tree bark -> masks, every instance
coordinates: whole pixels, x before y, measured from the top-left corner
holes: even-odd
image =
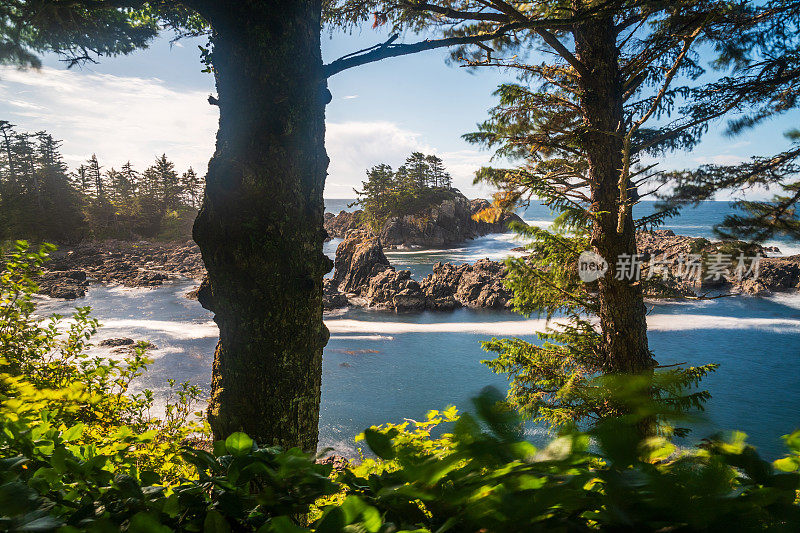
[[[620,232],[617,227],[620,194],[619,178],[623,163],[623,139],[626,126],[624,122],[622,79],[619,67],[619,54],[613,20],[610,16],[606,19],[592,19],[576,26],[574,33],[577,58],[591,70],[591,78],[580,77],[582,93],[580,103],[583,113],[585,129],[582,136],[582,144],[588,156],[592,211],[600,214],[593,226],[591,244],[610,265],[609,271],[599,280],[600,324],[603,337],[607,371],[611,373],[640,374],[652,372],[655,362],[648,347],[646,313],[641,286],[637,281],[617,279],[615,267],[619,256],[636,255],[635,227],[631,216],[627,216]]]
[[[244,431],[262,445],[297,446],[308,452],[317,449],[322,350],[329,337],[322,320],[322,277],[333,265],[323,253],[323,191],[328,161],[324,146],[324,108],[330,98],[323,75],[320,45],[321,7],[320,0],[274,1],[242,0],[238,2],[209,2],[202,12],[213,28],[213,67],[216,78],[220,119],[215,153],[208,167],[205,198],[193,230],[208,272],[210,304],[221,333],[214,358],[208,418],[216,438],[223,438],[235,431]]]

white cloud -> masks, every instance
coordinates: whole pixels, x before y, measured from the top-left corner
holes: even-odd
[[[149,166],[158,155],[165,152],[181,171],[190,165],[203,173],[213,152],[219,111],[207,103],[208,91],[177,89],[160,79],[100,74],[84,70],[60,70],[51,68],[23,71],[8,67],[0,67],[0,79],[4,99],[0,101],[0,117],[16,124],[21,131],[46,130],[64,142],[62,151],[68,164],[74,168],[95,153],[104,167],[118,167],[129,160],[139,171]],[[474,150],[440,151],[426,141],[422,133],[404,128],[389,121],[327,123],[326,145],[331,160],[325,195],[332,198],[353,197],[352,188],[360,186],[367,168],[380,163],[387,163],[397,168],[412,151],[438,154],[454,177],[454,185],[470,196],[476,196],[482,187],[472,187],[473,172],[489,162],[489,153]]]
[[[348,95],[341,98],[345,100],[351,99],[355,99],[359,97],[359,95],[355,94],[357,95]]]
[[[76,166],[95,152],[104,167],[119,166],[129,159],[140,170],[152,163],[156,156],[166,152],[180,170],[191,165],[203,172],[213,151],[218,118],[218,110],[207,103],[208,92],[193,90],[176,90],[157,78],[126,77],[75,70],[43,69],[23,71],[4,66],[0,71],[5,99],[0,102],[0,116],[16,124],[23,131],[46,130],[64,141],[63,150],[69,166]]]
[[[411,152],[416,150],[430,153],[434,150],[422,141],[421,134],[404,129],[392,122],[355,122],[326,123],[326,147],[330,160],[325,196],[331,198],[346,198],[353,197],[353,187],[359,186],[368,168],[381,163],[388,163],[396,169]]]

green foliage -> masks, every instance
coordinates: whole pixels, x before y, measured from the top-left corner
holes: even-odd
[[[687,94],[688,104],[683,108],[689,116],[720,114],[734,108],[725,133],[732,136],[739,135],[775,117],[796,110],[800,99],[798,84],[800,77],[800,4],[795,0],[771,0],[758,5],[760,12],[748,25],[757,31],[741,31],[737,33],[743,40],[743,48],[722,49],[717,66],[730,69],[726,76],[706,86],[697,87]],[[714,229],[724,238],[746,239],[761,243],[779,234],[800,239],[800,218],[796,207],[800,198],[800,183],[797,179],[800,136],[795,128],[785,133],[790,144],[773,155],[752,157],[749,161],[730,165],[710,165],[665,174],[661,180],[672,187],[660,195],[666,206],[679,207],[714,198],[719,191],[734,192],[734,205],[739,208]],[[766,188],[773,196],[765,201],[756,201],[746,197],[747,191],[757,187]]]
[[[635,423],[654,414],[667,415],[660,404],[651,402],[641,391],[621,385],[616,388],[619,399],[630,404],[627,418],[608,418],[586,433],[567,430],[541,449],[522,439],[521,421],[513,412],[503,408],[497,391],[487,391],[474,400],[475,415],[435,414],[411,430],[408,423],[372,428],[373,437],[367,440],[379,460],[370,459],[338,476],[349,492],[379,511],[388,529],[404,531],[478,531],[497,532],[618,530],[629,531],[679,530],[684,531],[718,531],[791,530],[800,524],[800,509],[797,504],[800,431],[784,438],[790,454],[772,464],[759,458],[740,433],[714,438],[700,447],[680,450],[663,437],[641,437]],[[430,436],[444,417],[453,429],[437,440]]]
[[[152,17],[135,16],[131,10],[119,8],[116,2],[58,2],[34,0],[6,0],[0,6],[0,64],[38,67],[41,63],[38,55],[44,53],[55,53],[62,57],[70,66],[92,60],[96,56],[113,56],[130,53],[137,49],[146,47],[159,31],[158,20]]]
[[[450,173],[445,170],[441,159],[434,155],[425,155],[419,152],[414,152],[406,160],[405,164],[395,171],[388,165],[382,164],[373,167],[367,171],[368,180],[362,183],[362,191],[354,190],[358,197],[356,204],[363,206],[365,220],[374,231],[378,231],[389,217],[418,213],[431,206],[436,205],[453,195]]]

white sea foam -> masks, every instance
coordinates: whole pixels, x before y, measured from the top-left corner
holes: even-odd
[[[386,335],[332,335],[330,336],[330,340],[394,340],[394,337]]]
[[[686,331],[703,329],[714,330],[755,330],[782,333],[800,333],[800,320],[795,319],[769,318],[746,318],[714,315],[684,314],[677,315],[671,314],[655,314],[647,317],[648,329],[656,331]]]
[[[524,220],[524,222],[530,226],[535,226],[541,228],[546,228],[552,226],[554,222],[551,220]]]
[[[201,323],[191,323],[176,321],[146,320],[131,319],[113,319],[101,321],[103,330],[119,330],[128,331],[134,329],[140,329],[153,331],[161,333],[175,339],[184,340],[207,338],[214,338],[218,336],[218,327],[213,321],[209,321]]]
[[[394,335],[412,333],[468,333],[485,335],[510,336],[532,335],[536,332],[544,330],[549,324],[543,319],[520,320],[516,321],[418,323],[387,321],[365,321],[350,319],[341,319],[325,322],[335,339],[347,338],[352,339],[373,336],[357,334],[375,333]],[[785,318],[745,318],[715,315],[691,314],[656,314],[647,317],[648,328],[653,331],[687,331],[703,329],[714,330],[754,330],[784,333],[800,333],[800,320]],[[549,326],[555,329],[559,323],[557,319],[550,322]]]
[[[773,246],[778,248],[781,252],[778,254],[768,254],[769,256],[773,256],[782,257],[795,255],[800,254],[800,242],[772,241],[768,241],[763,245],[769,247]]]
[[[795,309],[800,309],[800,293],[781,293],[772,295],[768,299],[785,306]]]
[[[370,333],[393,334],[416,333],[470,333],[488,335],[529,335],[545,327],[546,320],[538,320],[498,321],[492,322],[456,322],[416,323],[392,321],[363,321],[351,319],[341,319],[339,320],[330,320],[326,324],[331,334],[349,334]]]

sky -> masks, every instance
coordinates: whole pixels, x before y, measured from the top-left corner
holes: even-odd
[[[75,168],[95,153],[104,168],[119,167],[127,161],[141,171],[165,152],[181,172],[190,166],[204,174],[213,151],[218,115],[217,108],[208,104],[208,96],[215,93],[212,75],[201,72],[199,45],[205,41],[187,39],[171,45],[168,35],[153,42],[150,47],[127,56],[101,59],[99,63],[68,69],[54,57],[46,57],[41,71],[0,67],[0,119],[11,121],[20,131],[46,130],[62,141],[66,163]],[[368,167],[385,162],[397,168],[412,150],[438,154],[454,177],[454,184],[469,197],[487,196],[491,191],[472,184],[474,170],[490,163],[492,154],[461,139],[462,134],[474,131],[496,101],[492,93],[501,83],[514,81],[513,75],[493,68],[474,72],[446,63],[447,51],[438,50],[387,60],[338,73],[328,81],[333,98],[326,111],[326,147],[331,160],[325,191],[325,198],[352,198]],[[732,139],[723,135],[724,121],[713,123],[702,144],[689,153],[672,153],[659,162],[662,169],[691,168],[704,163],[738,163],[754,155],[768,155],[789,146],[782,132],[797,126],[799,113],[792,113]],[[326,62],[353,51],[384,41],[387,36],[384,29],[366,28],[353,34],[323,34],[323,55]],[[411,35],[403,37],[409,42],[417,39]],[[751,198],[765,194],[757,191]]]

